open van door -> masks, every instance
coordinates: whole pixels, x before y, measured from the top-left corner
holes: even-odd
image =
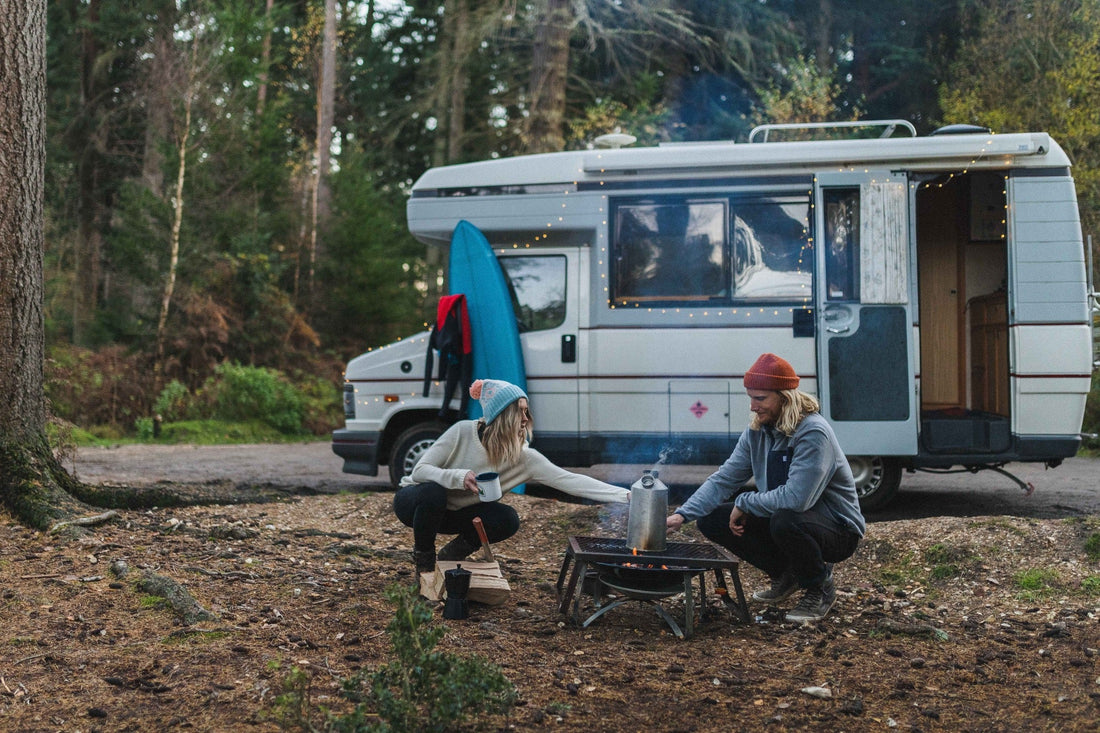
[[[917,454],[919,412],[915,385],[912,280],[911,274],[909,196],[906,176],[884,171],[819,174],[815,182],[816,282],[818,389],[823,415],[830,421],[860,483],[860,470],[886,469],[894,486],[886,487],[892,495],[901,472],[895,457]],[[852,457],[866,457],[861,466]]]

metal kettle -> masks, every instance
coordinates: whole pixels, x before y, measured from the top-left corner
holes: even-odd
[[[657,470],[644,470],[641,478],[631,486],[626,541],[626,546],[639,552],[662,551],[666,549],[666,520],[668,508],[668,487],[659,480]]]

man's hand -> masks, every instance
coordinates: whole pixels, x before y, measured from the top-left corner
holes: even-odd
[[[681,528],[685,520],[682,514],[674,513],[666,518],[666,529],[670,531],[675,531]]]
[[[737,507],[735,505],[731,512],[729,526],[731,533],[736,536],[742,536],[744,532],[744,521],[745,513]]]

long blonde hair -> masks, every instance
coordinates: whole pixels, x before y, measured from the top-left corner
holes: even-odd
[[[811,395],[796,389],[779,391],[781,404],[779,417],[775,425],[776,429],[789,437],[795,432],[801,422],[807,415],[819,412],[820,405],[817,399]],[[754,414],[749,428],[758,431],[761,427],[758,415]]]
[[[482,443],[491,464],[499,470],[518,462],[524,447],[531,439],[532,423],[529,418],[525,429],[521,423],[524,411],[517,399],[502,410],[493,421],[487,424],[481,419],[479,429]],[[519,437],[521,428],[524,430],[524,437]]]

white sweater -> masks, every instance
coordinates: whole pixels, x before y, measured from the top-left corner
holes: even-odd
[[[433,482],[448,488],[447,509],[454,510],[479,502],[477,493],[464,489],[463,483],[467,473],[497,472],[503,492],[507,493],[520,484],[534,482],[551,487],[568,494],[601,502],[629,502],[629,491],[587,476],[570,472],[555,465],[540,453],[527,445],[523,448],[519,461],[515,464],[499,468],[492,466],[477,433],[477,420],[465,420],[452,425],[422,456],[410,474],[401,480],[401,486]]]

